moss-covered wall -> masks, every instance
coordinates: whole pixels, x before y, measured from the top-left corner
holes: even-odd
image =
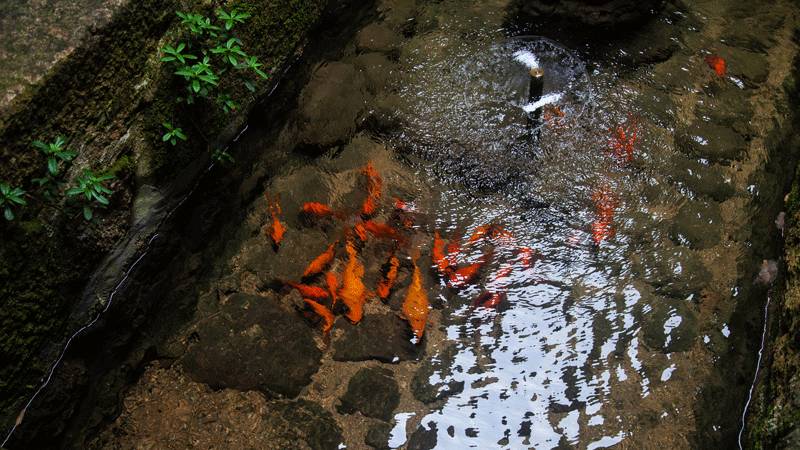
[[[253,16],[235,31],[248,53],[255,56],[277,75],[303,45],[312,26],[318,19],[326,0],[267,0],[205,1],[140,0],[125,2],[106,26],[94,32],[70,54],[38,82],[17,96],[0,119],[0,180],[29,190],[28,206],[18,211],[17,221],[0,223],[0,328],[0,362],[0,425],[4,431],[13,424],[21,408],[60,349],[68,333],[86,321],[92,313],[91,308],[84,314],[75,314],[77,302],[96,296],[96,307],[104,300],[100,293],[85,292],[88,280],[105,256],[135,231],[131,229],[132,209],[141,192],[157,190],[166,198],[179,196],[192,184],[210,159],[211,152],[231,139],[242,125],[250,109],[268,91],[275,79],[259,82],[255,93],[223,76],[221,82],[241,106],[235,113],[226,114],[210,100],[187,105],[176,100],[182,93],[183,85],[159,59],[158,49],[187,35],[175,14],[176,10],[201,12],[211,17],[218,6],[249,11]],[[84,221],[77,206],[58,199],[46,202],[30,180],[43,175],[46,161],[30,144],[35,139],[50,141],[60,134],[68,138],[70,147],[79,153],[66,175],[68,182],[85,168],[116,173],[110,207],[98,212],[92,222]],[[161,142],[162,121],[171,121],[185,130],[190,138],[176,147]]]

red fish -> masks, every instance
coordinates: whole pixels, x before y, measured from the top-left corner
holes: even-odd
[[[318,314],[323,320],[323,332],[328,333],[331,329],[334,322],[334,316],[330,309],[320,304],[313,300],[308,299],[304,299],[305,304],[311,307],[314,312]]]
[[[396,197],[394,199],[394,208],[399,211],[409,213],[417,211],[413,204],[407,202]]]
[[[372,216],[375,212],[377,208],[377,204],[380,199],[382,192],[382,179],[370,161],[362,170],[367,180],[367,197],[362,206],[362,215],[366,217]]]
[[[498,281],[503,280],[509,277],[513,271],[513,267],[511,266],[504,266],[498,270],[493,278],[493,281],[497,282]]]
[[[449,266],[456,266],[458,263],[458,257],[460,253],[461,249],[461,236],[452,236],[446,247],[446,253]]]
[[[339,281],[337,276],[333,271],[327,272],[325,277],[327,286],[332,299],[331,308],[335,306],[338,300],[337,292],[339,287]]]
[[[363,222],[359,222],[355,224],[353,229],[357,237],[364,243],[367,239],[367,231],[365,226]]]
[[[317,300],[322,299],[327,299],[329,295],[328,291],[320,287],[291,282],[286,282],[286,284],[297,290],[303,297]]]
[[[399,265],[399,259],[394,255],[392,255],[389,260],[389,268],[385,275],[379,283],[376,290],[378,297],[383,300],[387,299],[393,286],[395,283],[397,278]]]
[[[538,251],[528,247],[521,247],[517,249],[517,254],[521,265],[526,268],[533,268],[536,262],[540,259],[541,255]]]
[[[479,273],[483,265],[483,262],[478,262],[453,270],[455,271],[450,272],[449,281],[450,286],[458,288],[462,287],[474,280]]]
[[[324,204],[316,202],[307,202],[302,205],[301,212],[307,215],[321,217],[326,217],[334,215],[334,211],[328,206]]]
[[[496,308],[502,303],[506,300],[507,296],[504,292],[496,292],[484,291],[473,300],[473,307]]]
[[[487,224],[485,225],[478,226],[468,240],[468,243],[473,243],[478,241],[485,237],[491,230],[493,224]]]
[[[278,196],[271,198],[269,194],[265,193],[268,206],[268,210],[272,221],[268,233],[275,247],[278,248],[284,236],[286,230],[283,224],[280,222],[279,217],[281,213],[281,209]]]
[[[595,209],[596,219],[592,225],[592,235],[594,243],[598,246],[602,241],[613,237],[615,233],[613,222],[616,209],[618,205],[618,201],[608,186],[604,186],[593,192],[592,199],[595,204]]]
[[[307,267],[303,273],[303,277],[307,277],[313,275],[315,275],[322,272],[328,265],[333,260],[335,252],[335,246],[338,242],[338,240],[329,246],[326,251],[325,251],[314,259]]]
[[[449,270],[450,266],[450,262],[445,254],[445,243],[438,231],[435,231],[433,245],[431,251],[431,255],[436,267],[441,275],[445,275]]]
[[[375,222],[371,220],[366,220],[368,221],[363,222],[364,229],[370,233],[377,238],[393,239],[398,241],[402,241],[402,236],[392,227],[387,224]]]
[[[619,123],[614,129],[608,130],[612,133],[609,142],[609,149],[611,154],[620,161],[627,162],[632,161],[634,155],[635,145],[638,139],[638,125],[632,119],[624,125]]]
[[[713,69],[717,76],[722,77],[726,76],[727,65],[725,59],[717,55],[709,55],[705,57],[705,61],[711,69]]]

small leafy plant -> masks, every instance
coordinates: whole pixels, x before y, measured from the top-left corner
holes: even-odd
[[[162,137],[162,141],[165,142],[169,141],[171,145],[176,146],[179,139],[185,141],[187,140],[187,136],[180,127],[177,128],[172,126],[172,124],[168,122],[165,122],[161,124],[167,131]]]
[[[111,174],[105,174],[95,175],[92,171],[87,169],[83,174],[76,179],[78,185],[67,190],[65,194],[69,197],[79,196],[83,204],[83,216],[85,220],[91,221],[93,217],[93,206],[97,205],[104,207],[108,205],[109,201],[106,195],[111,195],[112,191],[103,185],[104,182],[116,178]]]
[[[34,141],[33,145],[45,154],[47,158],[47,163],[48,173],[53,176],[58,175],[59,165],[59,160],[66,162],[71,161],[76,156],[75,152],[65,149],[66,140],[62,137],[58,136],[53,143],[48,143],[38,140]]]
[[[212,154],[212,159],[224,165],[235,162],[234,158],[224,149],[216,149]]]
[[[190,13],[184,13],[179,11],[175,14],[182,19],[181,24],[188,28],[193,34],[200,35],[207,34],[213,37],[218,36],[217,32],[222,30],[221,28],[212,24],[210,19],[200,14]]]
[[[232,66],[237,67],[239,63],[236,58],[239,57],[246,58],[247,54],[241,49],[241,41],[236,38],[231,38],[223,45],[221,44],[211,50],[212,53],[217,54],[221,54],[224,60],[227,60]]]
[[[12,221],[15,217],[13,210],[13,208],[26,205],[27,201],[23,198],[26,193],[23,189],[17,187],[13,188],[9,185],[5,183],[0,183],[0,205],[3,209],[4,218],[8,221]]]
[[[190,66],[183,66],[176,71],[175,74],[183,76],[188,84],[187,88],[191,94],[195,93],[203,96],[207,96],[209,86],[217,86],[219,78],[212,70],[210,64],[210,58],[206,56],[202,61]]]
[[[223,21],[225,30],[230,31],[234,27],[236,23],[244,23],[247,18],[252,16],[248,13],[244,13],[238,12],[235,8],[229,12],[219,8],[216,12],[217,17],[222,21]]]
[[[195,60],[198,58],[196,56],[189,54],[185,54],[181,52],[186,48],[186,44],[182,42],[177,44],[177,47],[172,47],[171,45],[167,45],[161,49],[165,56],[160,59],[163,62],[179,61],[182,64],[186,64],[187,59],[191,60]]]

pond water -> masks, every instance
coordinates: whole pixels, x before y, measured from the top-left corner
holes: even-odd
[[[386,1],[343,50],[317,67],[284,124],[256,116],[233,153],[255,155],[252,167],[234,167],[236,181],[225,185],[234,197],[219,228],[205,226],[203,206],[189,214],[190,240],[169,264],[176,280],[163,302],[178,296],[193,299],[185,323],[159,338],[156,358],[179,363],[150,365],[125,395],[121,416],[98,433],[92,447],[126,448],[146,441],[160,448],[180,448],[185,444],[243,446],[292,441],[271,418],[248,423],[248,414],[264,417],[293,397],[318,405],[338,445],[400,448],[686,448],[714,444],[734,445],[756,358],[765,288],[753,282],[764,259],[774,258],[774,201],[782,196],[784,173],[769,177],[772,134],[783,125],[772,119],[788,102],[780,85],[792,73],[794,6],[782,1],[769,6],[733,1],[702,1],[668,8],[652,22],[614,41],[512,25],[509,1]],[[403,236],[398,242],[370,237],[356,249],[368,288],[378,284],[390,255],[400,258],[398,281],[385,302],[370,300],[358,326],[338,317],[329,336],[320,332],[315,316],[281,282],[298,279],[305,265],[336,241],[332,271],[341,273],[349,264],[343,241],[351,240],[365,192],[363,169],[368,162],[382,176],[383,189],[373,221],[389,223]],[[431,309],[422,340],[414,340],[401,311],[416,263]],[[286,235],[277,250],[265,235],[271,219],[263,193],[279,198]],[[304,202],[321,201],[338,211],[334,218],[311,222],[297,214]],[[271,313],[241,293],[284,308],[287,334],[277,334]],[[447,245],[451,268],[440,272],[430,254],[437,233]],[[534,64],[544,70],[543,97],[529,95]],[[391,380],[385,398],[379,381],[360,390],[353,375]],[[286,369],[287,386],[264,381],[276,363]],[[269,360],[277,345],[294,351],[304,338],[310,343],[283,360]],[[374,388],[378,408],[346,399]],[[460,280],[451,273],[472,265],[478,270]],[[214,418],[215,426],[204,427],[200,416]],[[325,439],[305,444],[326,449]]]

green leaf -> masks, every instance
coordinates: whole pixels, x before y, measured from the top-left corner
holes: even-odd
[[[198,80],[193,80],[191,85],[194,92],[199,92],[200,90],[200,84]]]
[[[175,136],[182,140],[187,140],[187,135],[184,134],[180,128],[175,130]]]
[[[53,175],[57,175],[58,171],[58,167],[56,158],[52,157],[48,158],[48,169],[49,173]]]
[[[4,209],[4,216],[7,221],[12,221],[14,218],[15,217],[11,209],[12,208],[6,207]]]
[[[107,198],[100,194],[95,194],[94,197],[98,202],[104,205],[108,205],[109,204],[109,200]]]
[[[173,133],[165,133],[162,137],[162,141],[164,142],[168,141],[171,137],[171,134]]]
[[[87,221],[91,221],[93,217],[93,213],[91,208],[88,206],[84,206],[83,209],[83,215],[85,220]]]
[[[246,88],[252,92],[255,92],[256,90],[254,84],[249,81],[245,81],[245,84]]]
[[[165,62],[170,62],[175,60],[177,58],[170,56],[167,56],[160,58],[160,61]]]
[[[75,196],[80,194],[83,193],[83,189],[79,187],[73,187],[68,189],[65,193],[68,196]]]

